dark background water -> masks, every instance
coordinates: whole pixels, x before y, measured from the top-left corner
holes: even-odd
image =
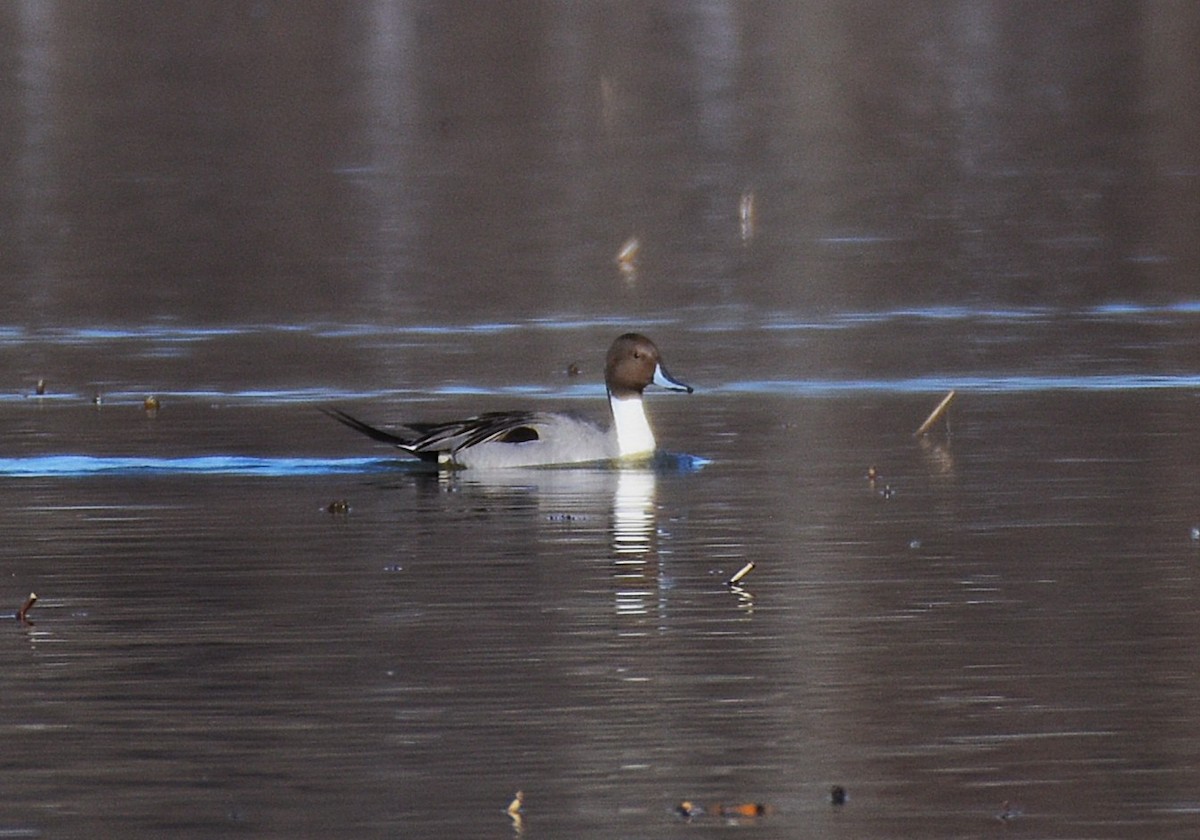
[[[714,816],[684,824],[670,814],[678,800],[768,802],[774,813],[742,827],[768,837],[1195,836],[1197,821],[1198,457],[1200,182],[1200,12],[1187,3],[193,3],[161,9],[140,4],[23,2],[0,6],[0,614],[38,592],[32,627],[0,618],[0,834],[16,836],[513,836],[504,805],[524,788],[526,837],[708,836],[727,827]],[[536,403],[602,411],[600,355],[627,328],[650,333],[694,396],[657,395],[649,404],[662,445],[708,465],[439,477],[414,473],[314,410],[332,402],[380,423]],[[911,432],[947,389],[958,389],[949,431],[916,441]],[[739,591],[722,582],[749,560],[758,564]],[[832,783],[850,789],[846,807],[828,805]],[[639,243],[633,266],[615,258],[631,237]],[[1005,801],[1020,803],[1019,819],[996,821]]]

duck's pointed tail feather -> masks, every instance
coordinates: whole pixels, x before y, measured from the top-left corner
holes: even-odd
[[[407,449],[411,446],[411,440],[388,432],[370,425],[340,410],[327,408],[320,408],[323,413],[346,426],[355,430],[375,440]]]

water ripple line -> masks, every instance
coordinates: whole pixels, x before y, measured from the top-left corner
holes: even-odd
[[[1103,392],[1200,389],[1200,374],[1157,374],[1069,375],[961,375],[945,374],[921,377],[889,379],[850,378],[842,380],[742,380],[710,388],[709,392],[752,393],[786,395],[821,396],[870,392],[881,393],[936,393],[954,389],[967,392],[986,393],[1015,393],[1064,391],[1087,392]]]
[[[369,457],[337,458],[264,457],[226,455],[211,455],[167,458],[157,457],[113,457],[73,454],[49,454],[39,456],[0,458],[0,478],[75,478],[93,476],[197,475],[224,475],[274,477],[362,474],[391,472],[426,473],[437,470],[427,463],[413,459]],[[711,462],[703,457],[689,454],[660,452],[647,466],[658,474],[686,474],[700,471]],[[544,468],[548,470],[568,469],[574,466],[585,469],[596,469],[596,463]]]
[[[0,458],[0,476],[17,477],[79,477],[101,475],[190,474],[260,476],[271,477],[371,473],[397,469],[407,463],[391,459],[357,457],[353,458],[275,458],[223,455],[166,458],[144,457],[110,457],[70,454],[58,454],[15,458]]]

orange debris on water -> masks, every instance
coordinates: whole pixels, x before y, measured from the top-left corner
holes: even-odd
[[[690,820],[708,814],[725,818],[753,818],[763,816],[771,813],[773,809],[764,803],[753,802],[734,804],[723,804],[719,803],[707,808],[688,800],[683,800],[674,809],[675,813],[681,817]]]
[[[766,815],[771,810],[767,805],[760,803],[741,803],[743,804],[727,805],[718,804],[714,810],[718,815],[728,817],[754,817]]]

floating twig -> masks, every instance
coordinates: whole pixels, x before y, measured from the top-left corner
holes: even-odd
[[[913,437],[920,437],[927,433],[945,413],[955,396],[956,392],[952,389],[942,400],[915,432]]]
[[[623,278],[627,284],[633,284],[637,281],[638,257],[641,246],[639,239],[635,236],[624,241],[616,256],[616,263]]]
[[[24,604],[17,613],[16,616],[17,620],[23,623],[28,623],[27,614],[33,608],[39,598],[36,594],[31,592]]]
[[[755,229],[755,197],[752,191],[747,190],[742,194],[739,204],[739,216],[741,237],[743,241],[748,241],[754,237]]]
[[[622,267],[632,267],[636,261],[640,250],[640,240],[635,236],[626,240],[617,253],[616,260]]]
[[[514,832],[518,836],[523,835],[524,831],[522,809],[524,795],[522,791],[517,791],[512,801],[506,809],[506,813],[511,819]]]
[[[751,572],[755,569],[756,565],[753,561],[747,563],[727,581],[727,586],[735,586]]]

